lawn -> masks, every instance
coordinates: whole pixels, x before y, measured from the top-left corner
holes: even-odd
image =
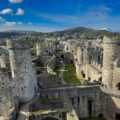
[[[54,68],[53,72],[54,71],[58,76],[60,72],[59,68]]]
[[[76,73],[76,69],[74,65],[66,65],[65,68],[64,75],[64,79],[66,83],[71,84],[81,84],[81,80],[77,77]]]

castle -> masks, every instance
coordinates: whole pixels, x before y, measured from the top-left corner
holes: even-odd
[[[30,45],[28,41],[29,37],[16,38],[6,39],[7,48],[1,48],[0,61],[1,70],[0,71],[0,120],[80,120],[84,118],[88,118],[95,117],[104,118],[107,120],[120,120],[120,96],[119,92],[120,88],[120,81],[119,76],[120,72],[120,57],[119,53],[120,47],[120,38],[110,38],[104,37],[103,40],[99,39],[95,40],[78,41],[78,40],[69,39],[64,43],[55,46],[53,41],[48,40],[44,41],[36,41],[36,47],[37,55],[34,59],[31,55],[31,49]],[[61,71],[59,76],[55,75],[54,68],[57,66],[61,66],[61,70],[63,68],[62,64],[74,64],[76,69],[76,73],[79,78],[83,78],[84,80],[82,85],[70,85],[64,83],[63,75],[63,71]]]

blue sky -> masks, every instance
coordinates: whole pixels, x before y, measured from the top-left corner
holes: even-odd
[[[73,27],[80,26],[88,27],[98,29],[109,29],[113,31],[120,31],[120,1],[118,0],[0,0],[0,30],[32,30],[45,32],[52,31],[60,30]]]

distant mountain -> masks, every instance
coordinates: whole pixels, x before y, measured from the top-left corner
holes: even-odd
[[[65,30],[53,32],[53,33],[58,35],[59,37],[59,35],[63,36],[66,35],[75,37],[73,36],[76,32],[76,36],[80,38],[90,39],[97,38],[101,38],[106,35],[106,36],[111,37],[113,37],[120,36],[120,33],[110,31],[103,29],[104,30],[100,29],[101,30],[96,29],[81,27],[73,27],[75,28],[70,28]]]
[[[7,38],[16,37],[24,35],[29,35],[37,37],[40,36],[41,39],[43,37],[44,39],[44,35],[47,37],[60,37],[64,36],[67,37],[71,37],[75,38],[73,37],[87,39],[101,38],[105,35],[109,37],[117,37],[119,36],[120,38],[120,33],[108,31],[106,30],[99,30],[90,28],[80,27],[73,27],[75,28],[64,29],[66,30],[52,32],[46,33],[31,31],[19,30],[15,30],[1,31],[0,34],[0,39],[1,41],[6,39]]]

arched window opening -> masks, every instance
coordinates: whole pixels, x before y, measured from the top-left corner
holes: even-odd
[[[119,91],[120,89],[120,81],[116,86]]]

